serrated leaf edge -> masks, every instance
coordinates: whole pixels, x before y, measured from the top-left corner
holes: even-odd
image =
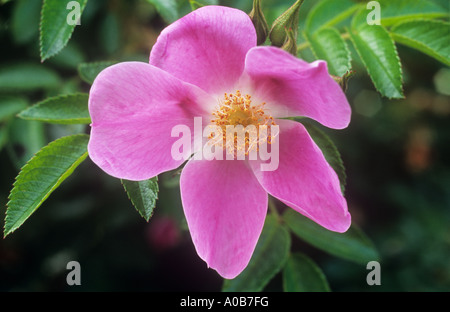
[[[40,16],[39,31],[39,47],[41,62],[42,63],[46,60],[60,53],[67,45],[71,38],[76,27],[75,25],[74,27],[68,38],[61,49],[58,51],[53,53],[46,56],[44,56],[43,45],[43,32],[42,28],[43,28],[44,13],[44,9],[48,1],[44,0],[43,1],[43,3]],[[84,2],[80,5],[80,15],[83,12],[88,0],[80,0]]]
[[[312,41],[313,37],[317,35],[320,31],[326,30],[330,30],[333,31],[338,34],[338,36],[341,40],[343,44],[348,57],[347,62],[348,72],[352,68],[351,64],[352,60],[352,56],[349,48],[348,45],[344,39],[343,40],[340,33],[336,28],[330,27],[322,27],[316,31],[313,35],[305,33],[304,31],[304,36],[306,39],[310,44],[311,50],[316,58],[316,59],[320,59],[317,54],[314,48],[313,42]]]
[[[334,18],[330,20],[326,23],[322,25],[318,28],[312,31],[311,32],[311,27],[312,19],[321,6],[321,2],[314,6],[314,7],[308,14],[307,20],[305,24],[305,31],[308,35],[312,35],[324,28],[328,28],[344,20],[349,17],[355,12],[360,10],[360,9],[365,5],[356,3],[351,7],[346,10],[341,12],[334,17]],[[309,16],[311,15],[312,17]]]
[[[26,220],[22,221],[19,225],[17,221],[11,226],[10,226],[8,232],[6,228],[8,221],[8,216],[9,206],[12,200],[11,196],[12,196],[19,178],[24,169],[35,159],[36,159],[45,148],[49,148],[61,140],[71,137],[81,136],[90,137],[85,134],[80,134],[76,135],[68,136],[57,139],[43,148],[34,155],[21,169],[16,177],[14,182],[13,187],[8,196],[8,200],[6,213],[4,225],[4,239],[10,234],[16,231]],[[76,162],[72,164],[68,170],[62,175],[46,194],[42,199],[36,206],[30,214],[30,217],[42,204],[56,189],[68,176],[66,176],[67,173],[72,171],[86,159],[88,155],[88,151],[86,151]]]
[[[399,99],[393,96],[388,96],[383,93],[380,89],[377,81],[374,78],[373,80],[371,71],[367,65],[355,43],[353,36],[358,35],[358,30],[362,27],[359,27],[356,29],[349,30],[351,40],[354,46],[370,77],[376,89],[384,96],[390,99]],[[403,79],[403,71],[401,63],[395,43],[389,32],[388,32],[384,26],[380,25],[371,25],[370,27],[380,27],[388,36],[390,43],[394,49],[396,57],[397,65],[399,66],[400,72],[399,71],[401,86],[400,84],[400,90],[395,89],[399,92],[403,99],[404,98]],[[395,81],[395,77],[390,77],[394,78]],[[369,50],[373,50],[369,48]]]
[[[425,48],[428,50],[433,52],[433,54],[437,54],[434,49],[429,48],[421,42],[409,37],[408,37],[395,33],[395,29],[403,24],[420,21],[436,23],[437,24],[446,25],[450,25],[450,23],[443,21],[439,20],[429,19],[421,18],[423,19],[412,19],[404,20],[393,25],[389,32],[391,36],[392,39],[396,42],[403,44],[403,43],[398,41],[395,39],[396,37],[403,38]],[[445,58],[438,55],[438,57],[432,55],[428,55],[431,57],[445,64],[445,65],[450,66],[450,59]],[[427,54],[422,51],[421,50],[422,53]]]
[[[148,223],[150,219],[151,219],[154,213],[154,208],[156,207],[156,203],[152,210],[151,214],[148,216],[146,216],[143,214],[141,212],[137,207],[136,203],[135,202],[131,197],[122,179],[121,178],[121,183],[127,195],[128,199],[129,199],[136,210]],[[158,176],[152,178],[150,179],[156,178],[156,181],[158,185],[158,192],[156,193],[155,204],[159,197],[159,183]],[[139,189],[141,189],[140,183],[139,185],[138,183]],[[132,182],[140,182],[138,181],[129,181]]]

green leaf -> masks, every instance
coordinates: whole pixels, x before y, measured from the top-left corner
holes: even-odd
[[[19,0],[15,1],[11,20],[11,30],[12,36],[15,42],[19,44],[24,44],[29,42],[33,40],[38,33],[39,29],[40,10],[42,4],[42,0]]]
[[[81,63],[78,67],[78,72],[83,81],[88,82],[86,83],[92,84],[97,76],[100,72],[108,67],[113,65],[117,63],[118,62],[112,61],[103,61],[101,62]]]
[[[351,69],[351,54],[345,41],[337,30],[333,28],[322,28],[315,33],[315,34],[308,36],[308,41],[310,41],[312,49],[317,59],[326,60],[331,75],[342,76]]]
[[[49,60],[49,64],[55,65],[61,68],[65,69],[76,70],[79,64],[85,61],[85,58],[82,51],[74,41],[70,41],[67,45],[61,52],[53,57]]]
[[[262,291],[272,278],[280,271],[287,260],[289,253],[291,243],[289,234],[286,228],[278,222],[276,218],[269,215],[266,219],[264,227],[252,257],[247,267],[239,276],[232,280],[225,280],[222,291],[235,292],[247,291],[254,292]]]
[[[23,64],[18,64],[5,66],[0,69],[0,92],[19,92],[34,91],[42,89],[50,89],[57,88],[61,83],[59,76],[53,71],[41,65],[27,63]]]
[[[318,146],[321,150],[324,156],[327,161],[337,174],[339,179],[342,192],[343,193],[345,192],[346,180],[347,177],[344,165],[340,154],[337,148],[331,139],[321,130],[317,127],[307,122],[303,122],[303,124],[314,141]]]
[[[314,261],[302,253],[292,253],[290,256],[283,270],[283,288],[285,292],[329,292],[330,288],[324,274]]]
[[[450,9],[450,2],[449,4],[448,0],[430,0],[432,1],[436,4],[442,7],[443,8],[445,8],[448,12]]]
[[[379,255],[371,241],[367,237],[354,223],[347,232],[343,233],[332,232],[324,228],[295,211],[289,208],[283,215],[283,219],[292,232],[300,238],[314,246],[332,255],[361,264],[366,264],[370,261],[379,259]]]
[[[68,6],[69,1],[53,0],[44,0],[41,17],[40,32],[40,50],[41,60],[44,61],[60,52],[67,44],[71,37],[76,25],[71,18],[75,16],[74,13],[79,13],[81,15],[87,3],[87,0],[73,0],[79,3],[79,12],[76,12],[77,8],[75,7]],[[72,21],[69,24],[68,21]]]
[[[312,34],[321,29],[333,26],[344,20],[353,14],[360,6],[356,4],[350,0],[326,0],[318,3],[311,11],[308,15],[305,25],[305,29],[307,34]]]
[[[430,1],[426,0],[378,0],[380,7],[380,21],[382,25],[389,26],[404,20],[430,18],[436,18],[448,16],[449,12],[444,8]],[[367,24],[367,15],[373,11],[366,8],[366,5],[363,5],[360,10],[355,16],[352,22],[353,27],[365,24]]]
[[[4,121],[15,115],[27,107],[28,103],[26,99],[21,97],[5,96],[0,96],[0,122]]]
[[[110,13],[105,16],[101,22],[99,29],[99,41],[104,51],[109,55],[113,54],[119,49],[121,42],[121,25],[116,15],[111,13]]]
[[[36,154],[22,169],[17,177],[9,197],[4,228],[4,235],[5,237],[21,226],[39,207],[64,180],[71,175],[78,165],[88,156],[87,147],[89,135],[75,135],[61,138],[49,144]]]
[[[45,137],[44,124],[36,121],[28,121],[17,118],[11,120],[9,131],[9,135],[8,150],[10,158],[14,163],[16,168],[19,169],[25,165],[43,146],[45,146],[47,142]]]
[[[409,19],[436,18],[448,16],[449,12],[444,8],[436,4],[431,1],[425,0],[398,0],[394,1],[390,0],[379,0],[380,5],[381,9],[381,23],[386,26],[392,25],[402,20]]]
[[[153,5],[166,22],[171,23],[178,19],[178,10],[177,1],[175,0],[148,0],[146,1]]]
[[[136,181],[122,180],[122,183],[127,194],[132,203],[141,216],[148,222],[152,215],[158,198],[158,193],[159,189],[158,184],[158,177],[153,178],[148,180],[142,181]]]
[[[402,79],[402,70],[396,47],[391,37],[384,27],[379,25],[369,25],[365,24],[357,28],[353,28],[349,35],[376,88],[381,94],[389,98],[403,98]]]
[[[445,64],[450,66],[450,23],[436,20],[413,20],[400,23],[391,28],[391,35],[396,42],[403,44],[427,54]]]
[[[88,104],[89,94],[78,93],[76,94],[65,95],[49,98],[23,111],[19,115],[20,118],[30,120],[34,120],[51,123],[60,124],[89,124],[91,121],[88,109]]]
[[[208,5],[218,5],[218,0],[198,0],[200,1],[193,0],[189,0],[189,2],[191,6],[191,10],[193,11],[201,7]]]

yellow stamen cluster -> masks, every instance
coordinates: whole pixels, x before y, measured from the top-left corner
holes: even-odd
[[[252,151],[258,151],[260,144],[266,143],[271,144],[273,137],[270,130],[270,125],[276,125],[273,117],[266,113],[264,106],[267,104],[264,102],[260,104],[252,105],[252,99],[250,95],[243,96],[239,90],[234,94],[229,94],[225,93],[224,100],[219,102],[219,105],[213,113],[214,119],[211,120],[212,124],[221,127],[223,136],[220,138],[210,136],[214,145],[223,146],[225,145],[228,151],[233,153],[244,152],[246,156]],[[237,132],[227,133],[227,126],[238,126],[240,125],[245,128],[245,140],[239,140]],[[260,135],[260,129],[265,129],[264,134]]]

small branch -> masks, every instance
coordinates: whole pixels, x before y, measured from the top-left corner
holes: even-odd
[[[299,52],[309,47],[310,45],[311,44],[307,41],[305,42],[304,42],[298,45],[297,48],[297,52]]]
[[[345,40],[351,39],[350,38],[350,33],[348,32],[341,34],[341,38]]]

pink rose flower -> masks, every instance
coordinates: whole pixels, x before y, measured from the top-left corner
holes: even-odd
[[[104,171],[114,177],[131,180],[145,180],[178,167],[184,163],[184,159],[174,159],[171,154],[172,145],[180,138],[170,136],[172,129],[181,124],[188,126],[194,134],[194,117],[202,117],[203,125],[214,124],[219,125],[240,123],[238,115],[246,117],[259,113],[261,118],[250,119],[250,123],[257,125],[269,122],[279,126],[279,165],[275,171],[261,171],[261,160],[199,160],[191,158],[182,170],[180,182],[182,202],[190,233],[198,255],[224,278],[235,278],[247,266],[262,230],[267,212],[269,194],[305,216],[331,231],[344,232],[349,228],[351,220],[346,201],[341,192],[338,177],[301,123],[278,118],[293,116],[306,116],[328,127],[340,130],[348,126],[351,115],[351,108],[341,88],[328,74],[326,61],[307,63],[278,48],[256,45],[257,39],[255,29],[248,15],[239,10],[220,6],[208,6],[199,9],[178,20],[163,30],[151,52],[150,63],[126,62],[109,67],[99,74],[90,91],[89,108],[92,120],[91,136],[88,148],[91,159]],[[184,153],[191,155],[198,151],[193,149]],[[233,114],[227,109],[231,105]]]

